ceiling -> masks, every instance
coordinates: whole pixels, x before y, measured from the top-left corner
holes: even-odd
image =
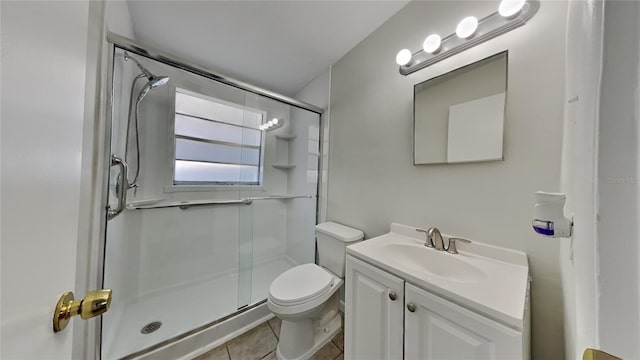
[[[152,1],[128,0],[136,39],[162,51],[187,59],[221,74],[290,96],[294,95],[309,82],[333,64],[405,5],[408,1],[208,1]]]

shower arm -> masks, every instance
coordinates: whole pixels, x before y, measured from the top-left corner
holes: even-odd
[[[142,66],[138,60],[132,57],[126,52],[125,51],[124,57],[125,61],[132,60],[142,72],[144,76],[148,78],[150,80],[156,77],[148,70],[143,66]]]

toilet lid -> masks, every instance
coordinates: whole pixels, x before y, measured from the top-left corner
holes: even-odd
[[[309,300],[317,297],[327,292],[333,284],[334,277],[328,272],[315,264],[303,264],[290,269],[278,276],[272,283],[269,290],[271,299],[275,302],[284,305],[291,305],[305,302]]]

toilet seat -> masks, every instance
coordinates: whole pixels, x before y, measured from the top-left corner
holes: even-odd
[[[310,302],[324,295],[330,291],[335,284],[335,277],[326,270],[315,264],[303,264],[290,269],[278,276],[272,283],[269,290],[269,298],[274,303],[283,306],[294,306]]]

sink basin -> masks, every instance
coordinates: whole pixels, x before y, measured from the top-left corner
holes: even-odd
[[[422,246],[399,244],[390,244],[384,246],[384,250],[391,261],[419,272],[425,272],[431,275],[445,278],[448,280],[467,283],[475,283],[486,279],[487,275],[481,269],[462,260],[457,256],[465,256],[460,254],[449,254],[443,251],[439,251]]]

